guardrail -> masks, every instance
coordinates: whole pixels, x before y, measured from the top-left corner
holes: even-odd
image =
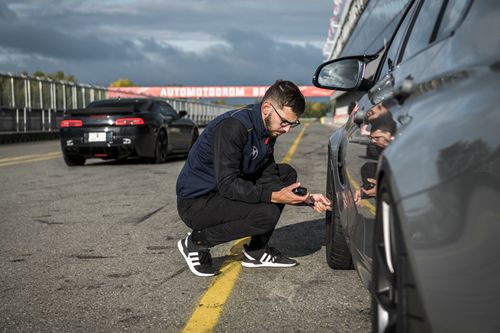
[[[94,100],[107,99],[109,89],[105,87],[86,84],[82,84],[65,81],[59,81],[37,77],[0,73],[0,134],[39,132],[50,132],[57,131],[61,119],[67,110],[82,108]],[[204,126],[211,120],[223,112],[231,109],[230,106],[212,104],[196,101],[177,99],[162,98],[178,111],[186,109],[189,118],[193,119],[200,126]],[[141,97],[152,97],[154,96],[141,95]],[[135,93],[132,97],[138,97]]]

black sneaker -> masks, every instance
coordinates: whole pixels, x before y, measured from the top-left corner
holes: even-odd
[[[245,267],[291,267],[297,265],[297,261],[287,257],[282,254],[276,249],[272,247],[268,247],[264,249],[254,251],[250,251],[245,243],[243,251],[244,256],[241,264]]]
[[[217,270],[212,267],[212,259],[208,248],[201,248],[193,243],[191,239],[191,235],[189,232],[187,237],[178,241],[178,248],[180,252],[183,256],[189,268],[195,275],[200,276],[213,276],[217,274]]]

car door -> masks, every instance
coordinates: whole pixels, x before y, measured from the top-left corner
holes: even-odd
[[[378,81],[360,102],[360,111],[365,119],[366,132],[369,138],[365,157],[373,161],[364,163],[358,172],[352,172],[358,176],[353,177],[361,184],[370,186],[373,184],[367,184],[366,178],[375,179],[378,160],[383,151],[390,145],[395,136],[399,133],[410,123],[411,119],[408,115],[405,103],[410,94],[413,86],[424,79],[429,71],[421,70],[436,57],[441,47],[438,43],[433,43],[437,22],[445,2],[441,0],[415,1],[400,25],[381,61],[376,75]],[[360,209],[360,213],[363,217],[364,238],[363,242],[364,254],[371,258],[375,208],[375,195],[361,201],[360,207],[367,206],[368,210]]]
[[[172,135],[175,139],[175,151],[185,151],[189,149],[191,145],[192,138],[193,124],[189,119],[185,118],[181,118],[177,112],[166,102],[162,104],[162,109],[165,113],[168,119],[170,120],[169,125],[169,130]]]
[[[350,208],[345,210],[345,218],[348,222],[348,234],[354,246],[351,246],[351,251],[357,251],[353,255],[359,258],[362,264],[368,271],[371,265],[373,232],[376,208],[376,190],[375,183],[378,160],[381,152],[395,132],[395,127],[390,110],[381,103],[384,96],[394,89],[394,79],[392,73],[395,67],[398,54],[407,29],[415,12],[415,4],[401,12],[401,21],[389,47],[382,50],[378,59],[370,63],[373,76],[370,80],[380,79],[369,94],[365,94],[358,102],[358,110],[349,118],[350,123],[346,132],[347,142],[344,148],[344,165],[346,182],[345,186],[350,193],[345,203]],[[391,135],[379,135],[372,138],[371,128],[374,124],[366,121],[367,114],[381,115],[378,123],[388,122],[377,127],[386,129],[389,125],[393,129]]]
[[[158,110],[162,116],[163,122],[166,129],[167,130],[169,150],[173,152],[181,150],[182,142],[182,135],[181,130],[176,122],[179,117],[176,112],[170,109],[167,103],[162,101],[158,103]]]

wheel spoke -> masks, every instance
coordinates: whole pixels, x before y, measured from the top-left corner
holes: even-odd
[[[391,207],[386,201],[382,201],[382,213],[383,235],[385,255],[385,260],[388,268],[391,273],[394,274],[394,269],[392,255],[391,246],[391,238],[392,240],[391,234],[392,230],[391,229]]]
[[[377,332],[385,332],[389,324],[389,313],[379,304],[377,304],[377,324],[378,322]]]

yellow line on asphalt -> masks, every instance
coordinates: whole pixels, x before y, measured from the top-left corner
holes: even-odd
[[[212,332],[218,321],[223,309],[223,307],[230,295],[241,270],[241,256],[243,245],[251,239],[248,237],[236,241],[230,251],[230,258],[225,261],[222,266],[218,275],[214,279],[203,296],[200,299],[194,312],[184,328],[183,332]]]
[[[241,271],[241,261],[243,244],[247,243],[250,239],[248,236],[235,242],[230,251],[230,256],[223,264],[218,275],[215,277],[205,293],[200,299],[192,315],[183,330],[184,333],[191,332],[199,332],[208,333],[213,331],[219,319],[225,304],[230,295],[238,277]],[[289,163],[305,131],[309,124],[305,124],[292,145],[283,159],[281,163]]]
[[[0,158],[0,163],[11,161],[21,160],[39,157],[43,156],[54,155],[59,155],[62,153],[60,152],[50,152],[48,153],[41,154],[25,155],[12,157],[4,158]]]
[[[359,205],[367,208],[371,214],[375,215],[376,210],[374,205],[366,199],[362,199]],[[348,171],[347,170],[347,175],[350,182],[355,191],[356,191],[360,190],[360,186],[358,184],[352,177]]]
[[[51,152],[49,153],[44,154],[26,155],[0,159],[0,167],[15,165],[40,161],[61,157],[61,152]]]
[[[282,161],[282,163],[289,163],[298,145],[298,144],[302,138],[303,135],[306,129],[309,125],[309,123],[306,123],[299,134],[298,135],[291,147],[285,156]]]

